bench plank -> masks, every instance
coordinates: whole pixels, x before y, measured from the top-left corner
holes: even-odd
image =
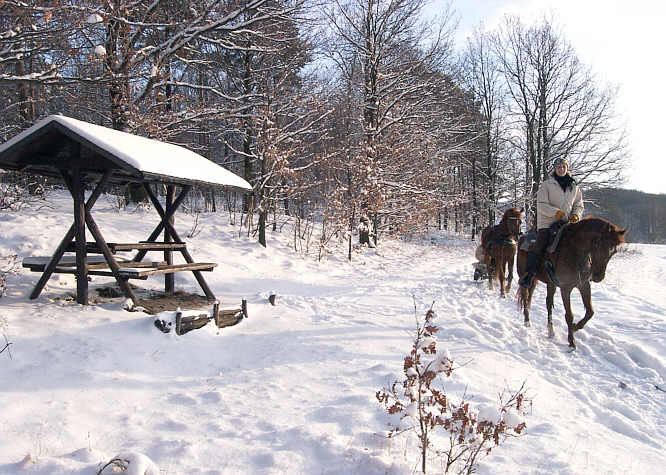
[[[53,271],[53,273],[68,274],[76,274],[77,272],[76,267],[56,267]],[[113,273],[109,270],[96,270],[92,269],[87,271],[88,275],[103,276],[114,277]],[[146,280],[148,275],[138,276],[133,273],[125,273],[121,271],[120,273],[121,277],[129,279],[137,279]],[[31,271],[36,272],[40,272],[40,269],[31,269]]]
[[[117,251],[141,250],[152,251],[175,250],[186,249],[186,243],[180,242],[140,242],[138,243],[111,243],[108,245]]]
[[[125,267],[126,266],[121,266],[120,270],[126,275],[132,278],[139,278],[150,275],[166,274],[187,271],[211,271],[218,265],[215,263],[189,263],[185,264],[176,264],[160,266],[153,268],[146,269]]]
[[[141,250],[150,251],[173,250],[180,250],[186,248],[186,243],[182,242],[155,242],[143,241],[136,243],[107,243],[107,245],[113,254],[119,251]],[[95,242],[86,242],[86,252],[89,254],[101,254],[102,252]],[[72,242],[67,245],[65,252],[75,252],[75,243]]]
[[[27,268],[34,272],[43,272],[52,258],[48,256],[35,256],[33,257],[27,257],[23,259],[22,267]],[[145,261],[137,262],[126,259],[116,259],[117,263],[125,267],[138,268],[155,268],[166,265],[166,261]],[[88,264],[87,269],[91,270],[108,269],[108,263],[103,256],[88,256]],[[61,270],[67,268],[75,269],[76,264],[75,260],[75,256],[63,256],[56,266]],[[100,275],[107,275],[105,274],[97,274]]]
[[[30,267],[36,267],[40,266],[45,267],[51,260],[53,256],[33,256],[31,257],[27,257],[23,259],[22,266],[27,268]],[[76,266],[76,261],[75,256],[62,256],[58,263],[58,266]],[[104,256],[88,256],[88,260],[89,264],[97,264],[106,262]]]

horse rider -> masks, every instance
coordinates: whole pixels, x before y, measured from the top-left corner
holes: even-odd
[[[581,219],[584,208],[582,193],[569,171],[569,161],[564,158],[558,158],[553,162],[554,168],[549,177],[542,182],[537,193],[537,237],[534,245],[527,255],[526,272],[519,281],[520,286],[529,288],[552,236],[561,226],[567,223],[576,223]]]

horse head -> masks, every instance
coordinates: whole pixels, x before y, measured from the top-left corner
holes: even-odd
[[[620,244],[625,243],[625,236],[628,230],[627,228],[621,229],[615,225],[604,220],[598,220],[602,222],[596,235],[592,238],[591,247],[591,280],[596,283],[600,282],[605,278],[605,274],[608,262],[617,251]]]
[[[523,216],[523,209],[511,208],[506,210],[501,221],[504,226],[506,231],[517,238],[520,234],[521,223]]]

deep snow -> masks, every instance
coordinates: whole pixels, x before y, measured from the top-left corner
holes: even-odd
[[[61,298],[75,290],[73,276],[53,276],[39,299],[31,302],[27,297],[39,276],[24,269],[8,277],[7,295],[0,299],[0,331],[13,345],[0,355],[0,473],[91,474],[117,455],[127,455],[138,474],[154,472],[166,474],[319,474],[407,474],[419,469],[418,450],[410,438],[384,439],[389,417],[375,400],[375,393],[402,375],[402,359],[410,351],[416,313],[421,317],[433,302],[440,330],[439,342],[461,366],[444,384],[450,397],[465,397],[478,405],[494,403],[504,387],[516,389],[525,381],[532,403],[524,436],[508,440],[480,463],[480,474],[581,474],[660,473],[666,465],[665,383],[666,375],[666,246],[628,244],[610,263],[605,282],[593,285],[594,317],[577,336],[578,350],[569,354],[561,302],[556,298],[554,340],[546,338],[543,284],[535,295],[531,328],[524,328],[514,298],[516,282],[507,300],[472,279],[475,244],[468,239],[435,233],[412,241],[384,240],[377,249],[358,248],[349,264],[342,249],[321,262],[294,252],[290,223],[270,235],[267,250],[230,224],[227,212],[199,215],[200,234],[186,241],[195,260],[220,264],[215,271],[204,276],[224,306],[235,306],[245,297],[249,304],[249,319],[219,331],[212,324],[181,336],[159,333],[149,315],[123,311],[121,299],[84,307]],[[51,193],[48,207],[0,213],[0,255],[49,256],[71,223],[71,202],[63,192]],[[144,239],[156,223],[157,213],[144,209],[117,212],[110,197],[102,198],[92,212],[107,241],[125,242]],[[177,274],[176,287],[199,291],[193,277]],[[176,229],[189,230],[195,217],[184,212],[177,215]],[[159,289],[163,280],[153,276],[138,285]],[[574,310],[580,319],[583,304],[574,290]],[[95,276],[90,288],[111,283],[111,279]],[[266,301],[272,291],[278,294],[276,307]],[[435,473],[442,462],[435,457],[429,463]]]

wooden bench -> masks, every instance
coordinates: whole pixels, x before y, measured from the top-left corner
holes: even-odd
[[[182,250],[186,248],[186,243],[180,242],[158,242],[143,241],[136,243],[106,243],[112,253],[115,254],[120,251],[129,251],[134,250],[155,251]],[[102,251],[95,242],[86,242],[86,254],[102,254]],[[75,252],[75,242],[70,242],[64,252]]]
[[[194,263],[174,264],[168,265],[163,261],[133,261],[125,259],[116,259],[119,266],[120,275],[124,278],[129,279],[140,279],[145,280],[149,275],[166,274],[174,273],[184,271],[211,271],[218,265],[215,263]],[[112,271],[103,269],[108,269],[108,264],[103,256],[98,256],[93,255],[87,257],[88,264],[87,268],[90,275],[106,276],[113,276]],[[45,256],[39,256],[35,257],[28,257],[23,260],[22,266],[29,269],[33,272],[43,272],[50,261],[51,257]],[[57,273],[76,274],[76,261],[75,256],[63,256],[58,263],[53,272]]]
[[[144,279],[150,275],[167,274],[185,271],[211,271],[218,265],[215,263],[185,263],[183,264],[159,265],[151,268],[133,267],[127,267],[124,265],[120,265],[120,272],[123,277],[138,279]]]

